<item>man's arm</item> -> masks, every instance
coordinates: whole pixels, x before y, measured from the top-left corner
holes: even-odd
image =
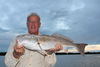
[[[5,57],[4,62],[5,60],[5,65],[8,67],[14,67],[19,60],[20,59],[16,59],[13,55],[14,48],[13,50],[13,48],[16,43],[16,40],[13,40],[10,45],[6,54]]]
[[[21,58],[19,57],[22,56],[24,54],[25,50],[24,46],[23,45],[19,45],[17,39],[16,41],[16,45],[14,47],[13,56],[17,59]]]
[[[16,51],[15,48],[16,44],[16,40],[13,40],[11,43],[5,56],[5,60],[4,60],[7,67],[15,67],[15,66],[20,59],[19,59],[21,55],[20,55],[16,52],[14,51]],[[17,49],[17,51],[18,51],[18,50]]]
[[[47,49],[48,54],[50,54],[54,53],[63,49],[62,45],[58,44],[56,44],[55,47],[48,50]]]
[[[50,51],[55,51],[53,52],[59,51],[63,49],[62,45],[58,44],[57,45],[56,43],[55,48],[50,49]]]

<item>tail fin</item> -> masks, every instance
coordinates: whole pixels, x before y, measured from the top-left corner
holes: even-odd
[[[85,49],[85,47],[89,44],[80,43],[75,45],[77,46],[76,47],[78,51],[79,51],[81,55],[84,55]]]

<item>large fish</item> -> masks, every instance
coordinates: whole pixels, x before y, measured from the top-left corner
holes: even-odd
[[[85,46],[88,44],[77,44],[75,43],[70,39],[69,38],[59,34],[54,34],[52,35],[25,35],[17,37],[17,40],[20,45],[22,45],[28,49],[33,50],[47,50],[55,47],[56,44],[61,44],[63,46],[75,46],[80,53],[83,54],[84,54],[84,52]]]

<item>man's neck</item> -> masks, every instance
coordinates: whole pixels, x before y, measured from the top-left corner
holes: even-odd
[[[35,35],[39,35],[39,32],[35,32],[37,33],[30,33],[28,34]]]

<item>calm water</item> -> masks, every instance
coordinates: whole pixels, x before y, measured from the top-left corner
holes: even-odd
[[[96,55],[87,55],[83,56],[79,55],[57,55],[57,62],[55,67],[100,67],[100,54]],[[0,56],[0,67],[5,67],[4,65],[3,58],[4,60],[4,56]]]

